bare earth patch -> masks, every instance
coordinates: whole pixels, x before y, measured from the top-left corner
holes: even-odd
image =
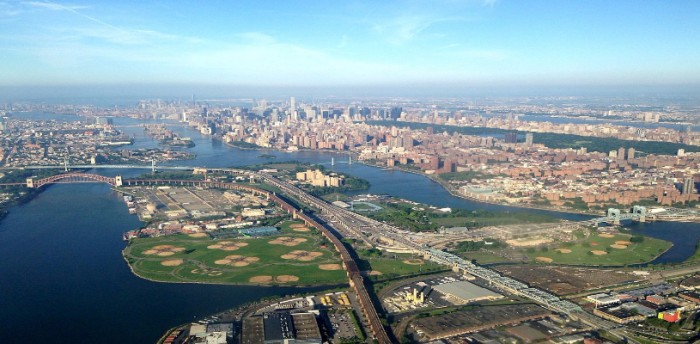
[[[548,257],[538,256],[537,258],[536,256],[536,261],[547,263],[549,263],[553,262],[553,259]]]
[[[287,282],[294,282],[299,280],[299,277],[292,275],[280,275],[280,276],[275,277],[276,281],[284,283]]]
[[[300,232],[308,232],[311,230],[307,227],[295,227],[297,228],[291,228],[295,231]]]
[[[368,273],[368,274],[372,276],[376,276],[384,274],[381,271],[373,270]]]
[[[252,263],[259,261],[259,257],[249,257],[237,255],[230,255],[225,257],[225,259],[217,260],[214,263],[218,265],[227,265],[237,267],[241,267],[249,265]]]
[[[260,276],[255,276],[250,278],[249,281],[249,282],[254,283],[268,283],[272,281],[273,279],[273,277],[268,275],[262,275]]]
[[[248,243],[242,242],[221,241],[219,243],[207,246],[208,249],[218,249],[226,251],[233,251],[237,250],[242,247],[244,247],[248,245]]]
[[[299,228],[306,227],[306,225],[304,224],[294,223],[296,224],[291,224],[289,227],[293,229],[295,228]]]
[[[629,241],[619,240],[620,241],[615,241],[615,244],[620,245],[625,245],[625,246],[633,244]]]
[[[593,250],[589,252],[593,253],[595,255],[606,255],[607,253],[606,251],[598,250]]]
[[[268,242],[269,244],[278,245],[290,246],[295,246],[299,245],[299,244],[307,241],[307,239],[305,238],[280,237],[279,237],[275,239]]]
[[[553,239],[549,238],[523,238],[521,239],[511,239],[506,241],[507,244],[516,247],[520,247],[537,246],[548,243],[553,242]]]
[[[555,250],[561,253],[567,254],[572,252],[572,250],[570,249],[562,248]]]
[[[339,264],[322,264],[318,267],[322,270],[338,270],[342,269],[342,266]]]
[[[599,237],[606,238],[612,238],[616,236],[613,234],[606,233],[602,233],[598,235]]]
[[[194,238],[200,238],[205,237],[208,235],[205,233],[191,233],[193,234],[189,234],[188,236]]]
[[[143,254],[148,255],[156,255],[162,257],[174,255],[175,253],[184,251],[186,249],[183,247],[176,247],[172,245],[158,245],[144,251]]]
[[[407,259],[402,262],[409,265],[417,265],[424,264],[424,261],[421,259]]]
[[[292,260],[305,261],[310,261],[318,257],[324,255],[320,252],[312,252],[300,250],[297,250],[290,252],[281,256],[282,259]]]
[[[178,266],[182,264],[184,262],[183,259],[169,259],[161,262],[161,265],[166,266]]]
[[[612,248],[619,249],[625,249],[628,247],[625,245],[613,244],[609,246]]]

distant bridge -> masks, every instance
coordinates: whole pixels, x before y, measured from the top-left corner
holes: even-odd
[[[61,169],[65,170],[76,169],[145,169],[154,170],[152,169],[161,170],[193,170],[197,167],[187,166],[178,166],[134,165],[130,164],[126,165],[122,164],[108,164],[104,165],[30,165],[19,167],[0,167],[0,170],[21,170],[44,169]]]
[[[634,205],[629,212],[623,212],[619,209],[615,208],[608,208],[606,216],[578,222],[575,224],[582,225],[598,225],[602,223],[606,223],[615,225],[619,225],[621,221],[629,220],[643,222],[650,220],[658,220],[684,222],[689,221],[695,221],[700,218],[700,211],[693,209],[665,208],[658,208],[658,210],[652,213],[644,206]]]
[[[34,178],[28,178],[26,181],[26,186],[30,188],[40,188],[45,185],[49,184],[68,183],[93,183],[97,182],[110,184],[112,187],[121,186],[122,184],[122,176],[111,177],[107,177],[95,174],[77,173],[68,173],[66,174],[61,174],[35,180]]]

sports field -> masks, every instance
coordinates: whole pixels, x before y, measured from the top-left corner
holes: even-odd
[[[533,262],[572,265],[589,265],[622,266],[628,264],[642,263],[651,261],[671,247],[672,244],[666,241],[645,236],[643,242],[631,242],[631,235],[622,233],[618,234],[610,234],[598,233],[590,236],[582,241],[574,243],[548,247],[546,251],[542,249],[537,249],[533,252],[528,252],[529,257]]]
[[[132,240],[122,253],[136,275],[147,279],[165,282],[192,282],[226,284],[265,284],[298,285],[340,284],[348,281],[338,255],[333,248],[315,229],[311,229],[299,223],[288,221],[279,226],[281,230],[279,235],[257,238],[236,238],[221,240],[215,240],[199,235],[179,235],[151,238],[141,238]]]

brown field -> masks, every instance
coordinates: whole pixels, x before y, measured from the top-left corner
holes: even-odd
[[[281,256],[282,259],[293,260],[306,261],[310,261],[318,257],[324,255],[320,252],[312,252],[300,250],[297,250],[290,252]]]
[[[307,241],[309,239],[303,238],[302,238],[280,237],[277,238],[268,242],[269,244],[278,245],[290,246],[295,246],[299,245],[299,244]]]
[[[184,251],[186,249],[183,247],[176,247],[172,245],[158,245],[151,247],[153,248],[144,251],[143,254],[148,255],[156,255],[162,257],[170,256],[175,254],[175,253]]]
[[[322,270],[338,270],[342,269],[342,266],[339,264],[322,264],[318,267]]]
[[[537,287],[547,290],[559,295],[584,292],[588,290],[595,289],[609,285],[639,280],[641,276],[637,276],[630,272],[622,272],[618,269],[601,269],[573,267],[564,267],[541,265],[513,265],[509,266],[498,266],[494,268],[502,273],[520,280]]]
[[[613,234],[606,233],[602,233],[597,235],[604,238],[612,238],[616,236]]]
[[[255,276],[250,278],[249,281],[249,282],[254,283],[268,283],[272,281],[273,279],[273,277],[268,275],[262,275],[260,276]]]
[[[242,267],[261,260],[257,257],[248,257],[237,255],[229,255],[223,259],[215,261],[215,264],[222,265],[227,265],[237,267]]]
[[[606,255],[607,253],[606,251],[598,250],[593,250],[589,252],[593,253],[595,255]]]
[[[302,232],[308,232],[311,230],[307,227],[295,227],[297,228],[292,228],[293,231]]]
[[[536,260],[540,262],[549,263],[553,262],[553,260],[552,258],[539,256],[540,257],[536,257]]]
[[[244,247],[248,245],[248,243],[242,242],[221,241],[219,243],[207,246],[208,249],[218,249],[226,251],[233,251],[237,250],[242,247]]]
[[[615,241],[615,244],[619,245],[623,245],[627,246],[633,244],[629,241],[626,241],[620,240],[619,241]]]
[[[299,280],[299,277],[292,275],[280,275],[275,278],[276,281],[279,282],[283,283],[288,282],[295,282]]]
[[[184,262],[183,259],[169,259],[161,262],[161,265],[166,266],[178,266],[182,264]]]

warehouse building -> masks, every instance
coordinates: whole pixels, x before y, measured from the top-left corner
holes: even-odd
[[[433,289],[444,295],[450,302],[457,304],[465,304],[471,302],[496,300],[503,298],[503,296],[490,290],[478,286],[472,283],[465,281],[457,281],[438,285],[433,287]]]

